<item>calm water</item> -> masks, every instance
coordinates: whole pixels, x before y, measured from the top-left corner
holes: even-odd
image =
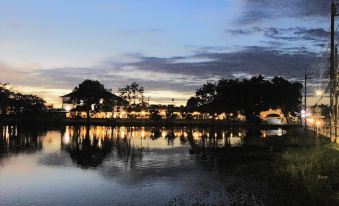
[[[34,130],[11,126],[0,127],[0,205],[143,205],[170,205],[178,201],[185,204],[195,202],[197,197],[201,197],[205,202],[228,205],[227,191],[224,191],[223,179],[219,173],[217,167],[213,161],[207,161],[192,154],[192,148],[199,146],[218,148],[229,147],[240,147],[245,141],[250,132],[243,129],[187,128],[116,127],[67,127],[56,130]],[[258,131],[255,135],[262,138],[272,135],[284,135],[286,131],[279,129],[277,130]]]

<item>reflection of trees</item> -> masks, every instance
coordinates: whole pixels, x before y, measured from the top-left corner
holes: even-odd
[[[90,127],[86,127],[86,132],[83,131],[85,135],[81,137],[80,132],[81,128],[75,127],[72,131],[72,135],[69,143],[62,143],[61,148],[68,153],[73,161],[78,165],[84,168],[97,167],[101,165],[112,153],[115,148],[117,156],[119,161],[121,161],[126,165],[130,165],[130,167],[135,167],[142,159],[143,148],[135,148],[131,143],[131,137],[125,134],[120,133],[115,137],[109,135],[98,137],[93,134],[93,136],[90,135]],[[128,128],[129,132],[133,132],[133,128]],[[141,138],[140,136],[135,138]]]
[[[223,151],[229,151],[235,149],[236,151],[236,146],[239,146],[243,144],[243,140],[246,139],[244,130],[240,129],[235,129],[231,128],[227,129],[220,128],[210,127],[211,128],[199,129],[188,128],[187,133],[187,139],[190,145],[190,153],[198,155],[202,159],[206,159],[210,156],[219,153]]]
[[[152,140],[155,140],[161,137],[161,129],[158,127],[154,127],[152,130],[151,135],[152,136],[150,136]]]
[[[46,132],[46,131],[33,128],[27,128],[15,126],[1,126],[0,129],[0,154],[10,154],[27,153],[31,153],[42,150],[42,141],[43,137]]]
[[[180,143],[183,145],[185,145],[187,142],[188,141],[185,135],[185,133],[182,133],[180,137]]]
[[[195,154],[200,152],[200,147],[196,142],[194,139],[193,132],[193,127],[192,129],[191,127],[187,129],[187,139],[191,147],[190,151],[189,149],[190,154]]]
[[[103,139],[100,139],[95,136],[92,138],[90,138],[89,126],[86,127],[86,136],[83,138],[79,137],[78,128],[74,128],[74,136],[70,140],[70,144],[66,145],[62,145],[62,149],[69,153],[71,158],[74,162],[82,167],[86,168],[91,167],[96,167],[102,164],[103,160],[112,152],[113,146],[113,142],[112,138],[108,137],[104,137]]]
[[[169,145],[173,145],[174,144],[174,140],[176,137],[174,131],[174,129],[175,128],[171,127],[165,137],[167,140]]]

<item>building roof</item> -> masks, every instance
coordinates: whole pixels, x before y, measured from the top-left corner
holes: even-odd
[[[70,97],[74,95],[75,91],[72,92],[62,96],[60,97]]]
[[[106,92],[105,95],[105,97],[103,97],[111,100],[114,100],[126,103],[126,104],[129,102],[124,99],[123,98],[111,93],[112,92]],[[65,95],[61,96],[62,98],[65,97],[71,97],[75,95],[76,91],[74,91]]]

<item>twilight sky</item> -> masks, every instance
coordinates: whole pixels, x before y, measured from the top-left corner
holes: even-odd
[[[252,75],[263,74],[269,78],[277,74],[293,80],[298,80],[303,78],[305,64],[315,67],[317,57],[323,49],[323,44],[329,28],[329,20],[330,0],[158,0],[1,0],[0,13],[0,82],[10,82],[17,91],[37,94],[56,106],[60,106],[60,96],[69,92],[84,79],[97,79],[114,91],[135,80],[145,87],[146,97],[150,97],[152,103],[169,103],[173,97],[177,104],[183,104],[203,82],[223,78],[247,78]],[[318,73],[315,68],[315,78]]]

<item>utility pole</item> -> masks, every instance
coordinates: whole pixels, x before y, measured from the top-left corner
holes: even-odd
[[[305,75],[304,79],[305,77],[304,82],[304,108],[305,114],[304,121],[305,129],[307,129],[307,123],[306,119],[307,120],[306,116],[307,112],[307,80],[312,78],[311,77],[311,75],[314,73],[311,73],[307,72],[306,65],[305,66]]]
[[[338,70],[338,51],[336,46],[335,50],[334,65],[334,99],[335,108],[334,106],[334,120],[335,134],[335,138],[339,137],[338,136],[338,92]]]
[[[334,122],[335,136],[335,140],[337,137],[337,110],[338,102],[337,98],[338,94],[337,81],[336,60],[335,41],[335,27],[334,29],[335,21],[335,17],[338,15],[336,10],[336,6],[334,2],[332,0],[331,7],[331,21],[330,42],[331,51],[330,58],[330,84],[329,82],[330,88],[330,138],[332,141],[332,137],[333,133],[332,128],[333,127],[332,122]],[[331,120],[333,119],[334,121]]]

